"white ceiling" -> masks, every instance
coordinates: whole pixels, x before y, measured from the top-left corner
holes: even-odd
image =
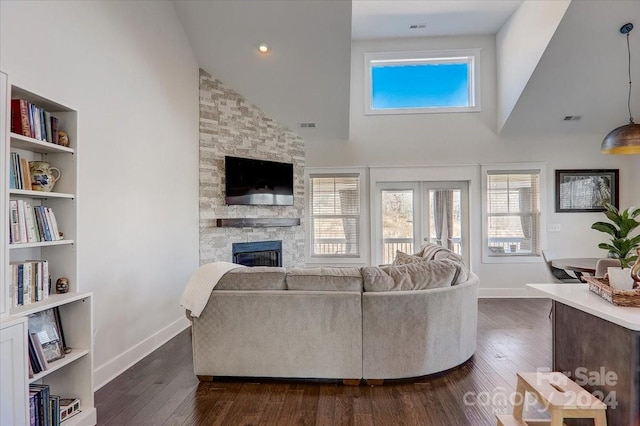
[[[350,70],[351,3],[347,1],[308,1],[270,0],[214,1],[174,0],[175,7],[200,67],[259,107],[273,118],[284,124],[307,140],[344,140],[348,138]],[[257,53],[258,42],[267,42],[273,51],[267,55]],[[303,129],[298,126],[302,122],[316,122],[316,129]]]
[[[630,43],[632,55],[632,110],[638,123],[640,116],[640,1],[581,1],[573,0],[520,98],[501,135],[514,136],[523,132],[536,133],[541,135],[569,133],[592,133],[605,135],[614,128],[628,123],[627,101],[628,89],[628,70],[626,37],[619,32],[620,27],[628,22],[635,23],[635,28],[630,34]],[[579,115],[583,117],[578,121],[562,121],[566,115]]]
[[[201,67],[310,142],[348,139],[352,16],[352,2],[345,0],[218,0],[214,1],[174,0],[178,15]],[[634,64],[633,110],[640,117],[640,0],[574,0],[525,89],[501,135],[514,135],[520,132],[589,132],[605,134],[615,126],[626,123],[626,44],[617,29],[626,22],[635,22],[636,28],[631,35]],[[366,38],[477,34],[495,34],[522,2],[518,0],[451,0],[447,1],[425,0],[353,0],[353,38]],[[260,40],[269,43],[273,50],[269,55],[260,55],[255,48]],[[562,122],[564,115],[583,115],[580,121]],[[298,128],[300,122],[316,122],[316,129]],[[409,24],[425,24],[425,29],[409,30]]]
[[[352,40],[391,38],[418,37],[458,35],[464,35],[495,34],[521,4],[523,0],[421,0],[353,0],[352,15]],[[410,29],[411,25],[425,26],[423,28]]]

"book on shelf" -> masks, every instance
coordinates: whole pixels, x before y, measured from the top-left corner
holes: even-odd
[[[35,359],[29,361],[32,365],[37,362],[39,366],[41,371],[46,371],[49,367],[48,362],[45,355],[43,347],[39,340],[38,336],[34,333],[29,333],[29,344],[33,346],[34,350],[32,355],[30,350],[30,358],[34,355]]]
[[[28,108],[28,102],[24,100],[16,99],[11,99],[11,131],[15,133],[20,134],[24,136],[31,136],[29,121],[30,123]]]
[[[15,152],[11,152],[10,167],[10,185],[10,189],[21,189],[22,183],[21,178],[19,154]]]
[[[21,177],[22,189],[27,190],[32,190],[31,183],[31,175],[30,171],[29,162],[26,158],[22,157],[20,159],[21,173]]]
[[[18,243],[22,242],[20,239],[20,227],[19,229],[20,224],[19,219],[18,204],[18,200],[10,200],[10,213],[9,217],[10,223],[10,243]]]
[[[60,240],[60,235],[57,224],[57,219],[56,221],[55,215],[50,207],[45,207],[46,217],[47,215],[47,221],[49,222],[54,240]]]
[[[44,111],[44,118],[45,128],[46,140],[50,142],[53,142],[51,127],[51,115],[48,111]]]
[[[21,183],[18,177],[20,176],[18,172],[18,159],[17,161],[18,154],[15,152],[11,152],[10,155],[11,155],[9,175],[10,185],[10,189],[20,189],[19,187]]]
[[[43,140],[42,134],[41,133],[41,129],[40,110],[37,106],[33,105],[32,104],[33,114],[33,122],[34,138],[38,140]]]
[[[60,396],[56,395],[50,395],[50,404],[51,426],[60,426],[61,421],[60,417]]]
[[[34,377],[34,373],[31,362],[29,362],[27,363],[28,367],[28,376],[29,378],[33,378]]]
[[[28,101],[19,99],[11,99],[11,132],[39,140],[57,144],[58,142],[58,126],[59,120],[49,112]]]
[[[39,234],[41,238],[41,241],[47,241],[47,236],[45,231],[44,222],[41,211],[37,208],[34,209],[34,214],[36,218],[36,222],[38,229]]]
[[[29,411],[30,421],[29,426],[38,426],[37,419],[38,414],[37,410],[38,396],[38,392],[30,389],[29,394]]]
[[[76,398],[60,398],[59,402],[60,410],[60,420],[61,422],[81,412],[80,407],[80,400]]]
[[[66,354],[68,348],[66,342],[64,334],[64,330],[61,322],[59,309],[57,306],[55,309],[54,307],[54,312],[55,318],[59,333],[60,333],[60,339]]]
[[[18,205],[19,235],[19,240],[24,243],[28,242],[27,238],[26,229],[26,224],[25,209],[26,209],[24,200],[18,200]]]
[[[29,335],[28,340],[28,347],[29,359],[29,363],[34,374],[37,374],[43,371],[42,365],[40,364],[39,359],[34,344],[33,340]]]
[[[27,107],[28,105],[29,121],[29,135],[31,138],[35,138],[35,133],[34,126],[35,120],[33,108],[34,106],[28,102]]]
[[[33,290],[32,281],[32,265],[29,261],[22,264],[23,272],[23,300],[25,305],[30,304],[36,301],[36,296]]]
[[[59,133],[58,124],[58,118],[54,116],[51,116],[51,125],[52,139],[52,143],[58,144],[59,142],[58,131]]]
[[[37,226],[35,223],[36,219],[34,213],[34,211],[31,205],[25,202],[25,224],[26,230],[27,242],[40,242],[39,233],[35,231]]]

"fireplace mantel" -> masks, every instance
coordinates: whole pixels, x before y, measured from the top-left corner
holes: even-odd
[[[300,225],[300,218],[220,218],[216,220],[216,227],[232,227],[236,228],[257,227],[291,227]]]

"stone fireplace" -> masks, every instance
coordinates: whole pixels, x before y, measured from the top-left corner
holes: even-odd
[[[204,70],[200,70],[200,162],[199,166],[200,180],[199,210],[200,214],[200,264],[218,261],[228,261],[233,258],[232,246],[238,243],[247,243],[281,241],[280,263],[287,267],[303,266],[305,259],[305,233],[304,222],[305,191],[304,180],[305,152],[304,141],[296,134],[267,115],[240,95],[214,78]],[[225,155],[290,163],[294,164],[294,204],[290,206],[265,206],[225,205],[224,159]]]

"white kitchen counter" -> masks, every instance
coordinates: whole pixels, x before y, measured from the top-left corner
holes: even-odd
[[[640,331],[640,308],[615,306],[589,290],[588,284],[527,284],[527,286],[533,289],[551,299],[626,328],[633,331]]]

